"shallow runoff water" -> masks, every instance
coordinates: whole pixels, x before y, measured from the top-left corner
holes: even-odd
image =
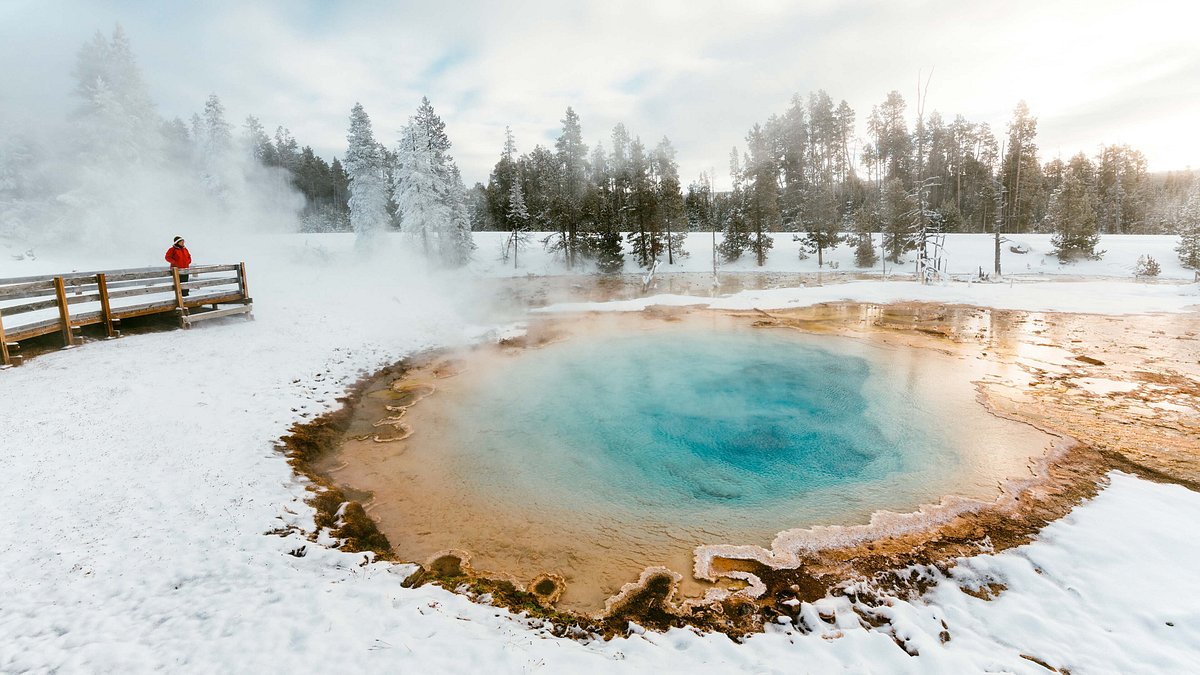
[[[757,330],[737,323],[695,321],[638,330],[599,330],[514,355],[467,358],[465,373],[438,383],[439,391],[412,408],[407,418],[416,432],[396,450],[366,448],[377,462],[352,482],[376,493],[371,508],[402,557],[418,558],[449,548],[468,550],[476,567],[527,581],[542,571],[560,574],[568,581],[562,605],[592,611],[647,566],[664,565],[688,575],[694,546],[719,543],[767,545],[780,530],[814,525],[864,523],[875,510],[907,511],[950,494],[992,498],[1004,476],[1019,475],[1047,443],[1041,432],[990,415],[976,399],[968,363],[936,352],[784,330]]]

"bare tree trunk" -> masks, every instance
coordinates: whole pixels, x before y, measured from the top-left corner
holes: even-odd
[[[1014,197],[1012,203],[1012,208],[1010,211],[1010,215],[1015,222],[1009,227],[1010,231],[1019,226],[1020,204],[1020,198],[1022,158],[1023,142],[1018,146],[1017,153],[1017,159],[1016,174],[1014,190]]]
[[[995,187],[995,201],[997,202],[994,207],[995,211],[994,218],[994,273],[996,277],[1000,277],[1002,273],[1001,270],[1000,251],[1001,239],[1000,233],[1003,216],[1003,184],[1001,180],[996,180]]]
[[[673,249],[672,232],[670,219],[666,219],[667,231],[667,237],[668,261],[669,265],[673,265]]]

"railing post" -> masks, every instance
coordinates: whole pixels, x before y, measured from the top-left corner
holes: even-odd
[[[187,313],[184,303],[179,272],[179,268],[172,266],[171,269],[176,300],[176,311],[179,324],[181,328],[188,328],[189,325],[186,319]]]
[[[114,329],[106,280],[106,275],[103,273],[97,273],[96,278],[100,299],[103,320],[105,325],[106,333],[108,338],[112,338],[116,337],[116,332]]]
[[[172,266],[171,269],[177,305],[177,309],[182,310],[184,309],[184,303],[179,272],[179,268]]]
[[[5,366],[11,365],[11,360],[3,326],[2,313],[0,311],[0,363]]]
[[[240,289],[243,300],[248,299],[249,298],[247,278],[246,279],[245,265],[244,261],[238,263],[238,277]]]
[[[64,346],[74,346],[74,339],[71,328],[70,314],[65,291],[64,278],[60,276],[53,279],[60,318],[60,324],[64,342]]]

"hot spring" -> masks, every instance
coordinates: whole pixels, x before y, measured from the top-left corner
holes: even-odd
[[[779,531],[816,525],[865,523],[876,510],[907,512],[950,495],[993,499],[1003,478],[1028,474],[1030,458],[1046,450],[1049,437],[1033,428],[993,416],[978,400],[972,380],[980,375],[971,359],[937,351],[838,336],[751,328],[746,321],[709,315],[674,323],[627,318],[585,319],[570,327],[569,338],[533,349],[481,349],[461,356],[455,377],[430,379],[434,393],[410,408],[402,419],[414,431],[410,438],[385,444],[370,440],[348,441],[339,458],[338,482],[373,494],[368,509],[401,557],[418,561],[450,548],[468,552],[475,569],[526,583],[540,573],[560,574],[567,582],[560,607],[593,612],[646,567],[662,565],[685,574],[684,593],[698,594],[703,587],[690,577],[693,551],[699,544],[769,544]]]

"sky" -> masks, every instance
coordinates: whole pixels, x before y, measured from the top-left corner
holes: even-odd
[[[822,89],[855,108],[861,137],[870,111],[893,89],[902,92],[914,121],[918,77],[929,77],[926,110],[988,124],[1001,136],[1021,99],[1038,119],[1038,143],[1043,161],[1081,151],[1094,156],[1104,144],[1128,144],[1145,153],[1151,172],[1200,167],[1200,136],[1192,124],[1200,115],[1200,41],[1193,37],[1196,12],[1190,0],[826,0],[737,2],[701,0],[604,0],[600,2],[492,2],[487,0],[341,3],[314,0],[185,2],[0,0],[0,126],[64,122],[70,109],[74,55],[95,32],[124,27],[162,116],[188,118],[215,92],[235,124],[254,114],[271,130],[280,124],[327,159],[344,154],[350,108],[360,101],[372,118],[377,138],[391,146],[425,95],[443,118],[466,181],[485,181],[501,151],[505,126],[511,126],[520,152],[554,142],[568,105],[580,116],[587,144],[608,143],[613,125],[622,122],[649,147],[666,135],[676,148],[684,184],[708,170],[719,188],[727,183],[729,148],[743,148],[749,127],[785,111],[792,96]]]

